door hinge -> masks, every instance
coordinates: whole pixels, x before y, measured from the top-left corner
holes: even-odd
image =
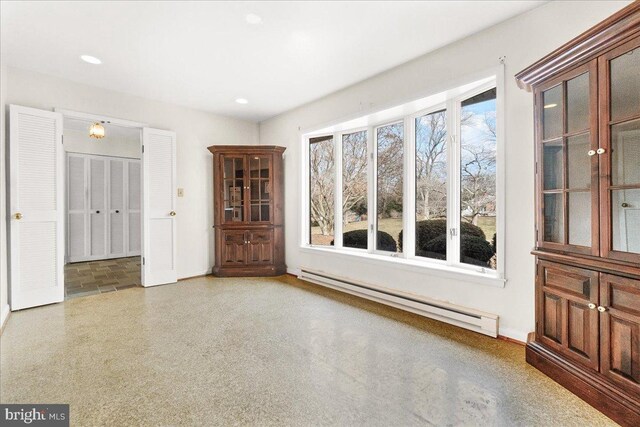
[[[144,145],[142,145],[141,148],[141,152],[144,153]]]
[[[63,136],[62,134],[61,139],[62,144],[64,144],[64,134]]]
[[[146,261],[144,256],[142,259],[142,264],[145,265]]]

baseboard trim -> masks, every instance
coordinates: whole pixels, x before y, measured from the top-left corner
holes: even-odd
[[[189,276],[181,278],[178,279],[178,282],[192,279],[205,277],[207,276],[211,276],[211,273],[207,271],[205,273],[192,276]]]
[[[9,318],[11,312],[10,309],[10,305],[6,304],[0,308],[0,335],[2,334],[5,328]]]

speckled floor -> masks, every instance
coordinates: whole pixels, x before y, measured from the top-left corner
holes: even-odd
[[[524,362],[523,346],[494,339],[286,277],[270,279],[234,279],[200,278],[148,289],[137,288],[74,299],[58,304],[13,313],[0,340],[0,402],[70,403],[72,425],[98,426],[159,425],[357,425],[376,426],[403,425],[593,426],[614,424],[607,418]]]

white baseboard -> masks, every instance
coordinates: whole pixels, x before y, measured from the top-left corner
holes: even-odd
[[[515,340],[520,342],[524,344],[527,340],[528,333],[513,329],[509,328],[504,328],[500,327],[498,333],[501,336]]]
[[[4,329],[5,325],[10,313],[10,306],[6,303],[0,310],[0,334]]]
[[[301,274],[301,271],[298,267],[297,269],[291,268],[287,268],[287,273],[293,275],[297,277],[298,276]]]

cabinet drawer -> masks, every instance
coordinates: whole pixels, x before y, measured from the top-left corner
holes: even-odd
[[[570,297],[592,302],[597,303],[598,299],[598,273],[590,270],[544,261],[539,261],[538,268],[539,279],[542,286],[557,293],[565,294]]]

